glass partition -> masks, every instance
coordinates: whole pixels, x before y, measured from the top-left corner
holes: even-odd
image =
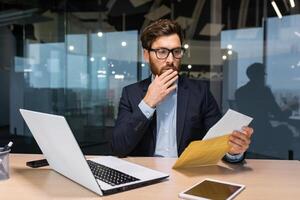
[[[20,107],[65,116],[84,153],[91,154],[111,154],[110,139],[117,115],[119,100],[123,87],[149,77],[150,73],[148,64],[143,60],[143,51],[139,39],[141,31],[151,22],[160,18],[168,18],[176,20],[183,28],[185,37],[183,44],[186,52],[182,62],[181,75],[207,82],[223,114],[230,108],[252,116],[254,119],[251,125],[255,130],[247,157],[252,158],[287,159],[300,159],[300,58],[300,23],[300,3],[296,0],[294,5],[287,1],[275,1],[279,12],[272,6],[271,1],[263,0],[220,1],[214,0],[164,1],[136,1],[126,0],[114,1],[108,0],[96,1],[55,1],[47,0],[42,3],[35,1],[0,1],[0,94],[0,146],[12,139],[15,143],[13,152],[32,153],[40,152],[19,112]]]

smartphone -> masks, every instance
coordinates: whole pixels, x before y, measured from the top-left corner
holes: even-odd
[[[37,168],[45,166],[48,166],[49,165],[46,159],[40,159],[42,160],[38,160],[30,161],[26,162],[26,165],[29,167],[33,168]]]
[[[231,200],[245,188],[245,185],[238,184],[227,182],[211,179],[207,178],[200,182],[199,182],[186,190],[180,193],[179,192],[179,197],[183,199],[194,200],[205,200],[209,199],[216,200]]]

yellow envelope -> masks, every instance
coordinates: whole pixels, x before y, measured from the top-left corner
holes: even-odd
[[[174,169],[184,168],[195,167],[211,165],[213,165],[217,164],[230,149],[230,147],[228,143],[229,137],[229,133],[228,135],[224,135],[219,137],[212,138],[207,140],[203,140],[195,141],[191,142],[178,159],[173,168]]]

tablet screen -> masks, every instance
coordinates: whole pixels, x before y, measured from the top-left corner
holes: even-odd
[[[208,180],[206,180],[198,184],[184,193],[190,195],[207,198],[208,199],[225,200],[231,196],[233,194],[238,191],[241,187],[241,186],[232,185],[224,183],[216,182]]]

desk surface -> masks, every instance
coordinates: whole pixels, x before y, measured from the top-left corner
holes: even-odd
[[[32,169],[25,166],[25,162],[34,159],[41,159],[42,155],[16,154],[10,154],[11,178],[4,181],[0,181],[0,193],[1,199],[98,199],[102,199],[106,200],[113,199],[141,199],[145,200],[150,199],[178,199],[178,193],[182,191],[205,178],[210,178],[232,182],[246,185],[246,189],[235,198],[238,199],[299,199],[300,195],[300,161],[263,160],[247,160],[244,165],[230,165],[220,162],[218,166],[205,167],[176,171],[171,168],[176,159],[168,158],[127,158],[126,160],[168,173],[170,177],[168,181],[164,181],[160,183],[104,197],[100,197],[86,189],[53,171],[46,167],[37,169]]]

